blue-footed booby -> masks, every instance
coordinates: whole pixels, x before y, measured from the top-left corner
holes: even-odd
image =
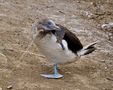
[[[61,78],[64,76],[62,75],[58,72],[58,69],[57,64],[61,63],[65,63],[69,61],[69,62],[75,60],[75,57],[80,56],[86,55],[93,52],[95,49],[94,44],[95,46],[96,42],[90,44],[84,47],[80,41],[75,34],[70,31],[65,27],[59,24],[56,24],[53,20],[47,19],[43,19],[45,20],[40,21],[34,25],[33,24],[33,28],[35,27],[37,29],[33,29],[33,32],[35,31],[35,35],[34,33],[35,36],[36,34],[34,42],[38,47],[41,53],[45,55],[47,57],[48,61],[54,63],[54,73],[52,74],[41,74],[41,76],[48,78],[53,78],[58,79],[56,78]]]

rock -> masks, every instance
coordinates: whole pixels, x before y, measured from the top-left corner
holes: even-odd
[[[108,67],[105,67],[105,69],[108,69]]]
[[[7,86],[7,89],[12,89],[13,87],[14,86],[11,85]]]
[[[63,11],[59,10],[60,13],[65,14]]]
[[[93,5],[96,3],[92,2],[89,4]]]
[[[90,4],[95,7],[98,5],[94,2],[91,2]]]
[[[105,60],[101,60],[99,61],[105,63]]]
[[[94,14],[88,11],[84,11],[86,12],[83,12],[83,16],[84,16],[90,19],[92,19],[96,16]]]
[[[71,74],[71,72],[64,72],[67,74]]]
[[[80,3],[80,1],[77,1],[77,3]]]
[[[111,23],[103,24],[102,23],[101,28],[104,30],[109,30],[113,29],[113,22],[109,22]]]

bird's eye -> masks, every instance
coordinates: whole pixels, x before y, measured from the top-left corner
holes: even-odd
[[[50,22],[46,23],[49,25],[52,25],[52,23]]]

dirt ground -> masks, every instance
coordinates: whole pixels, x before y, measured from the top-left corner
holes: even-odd
[[[0,0],[0,90],[7,90],[9,86],[10,90],[113,90],[113,40],[108,36],[113,34],[113,31],[102,30],[100,27],[102,24],[112,22],[113,20],[113,0]],[[62,64],[64,65],[59,65],[60,73],[64,74],[64,78],[60,79],[47,79],[40,76],[40,74],[45,72],[52,73],[52,68],[46,60],[46,59],[39,51],[35,44],[29,44],[32,42],[31,35],[31,24],[45,18],[50,18],[64,26],[65,26],[78,36],[84,46],[94,41],[98,41],[98,44],[96,46],[97,50],[91,54],[84,56],[72,63]]]

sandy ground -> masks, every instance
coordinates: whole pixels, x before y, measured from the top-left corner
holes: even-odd
[[[100,29],[100,25],[104,23],[113,22],[113,0],[0,0],[0,90],[7,90],[7,87],[11,85],[11,90],[113,90],[113,40],[109,38],[109,33],[112,34],[112,31],[104,31]],[[98,41],[100,42],[96,45],[97,49],[96,51],[89,55],[81,57],[80,59],[72,63],[68,63],[63,65],[59,65],[60,73],[64,74],[65,77],[61,79],[47,79],[40,76],[40,74],[45,72],[52,73],[52,66],[50,66],[45,57],[39,52],[38,48],[34,44],[30,45],[32,41],[30,32],[32,23],[36,22],[44,18],[50,18],[61,24],[65,26],[78,36],[82,43],[85,45],[94,41]]]

